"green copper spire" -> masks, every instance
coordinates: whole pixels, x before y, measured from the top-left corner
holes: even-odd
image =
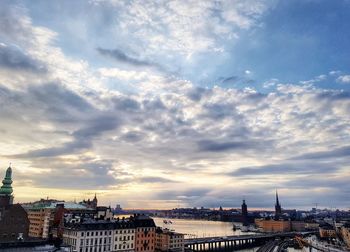
[[[6,173],[5,177],[2,181],[3,184],[0,189],[0,195],[11,195],[13,191],[11,184],[12,184],[12,171],[11,167],[8,167],[6,171]]]

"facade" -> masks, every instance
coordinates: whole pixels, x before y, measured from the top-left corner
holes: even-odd
[[[318,230],[319,228],[319,223],[315,222],[305,222],[305,229],[308,230]]]
[[[95,210],[89,209],[82,205],[72,202],[63,202],[56,201],[52,202],[47,202],[45,203],[41,202],[37,204],[35,203],[31,205],[26,205],[29,220],[30,224],[29,229],[29,237],[48,238],[52,232],[52,229],[57,221],[64,221],[62,220],[57,220],[57,211],[62,211],[59,209],[63,208],[61,219],[65,216],[67,218],[72,218],[83,214],[88,216],[88,214],[93,215],[95,212]]]
[[[177,233],[166,229],[157,228],[156,231],[155,247],[156,251],[164,251],[162,252],[169,251],[180,252],[184,252],[184,234]]]
[[[23,241],[28,238],[29,226],[29,222],[27,214],[23,207],[19,204],[13,204],[13,196],[12,194],[13,190],[11,185],[12,183],[12,168],[8,167],[4,180],[2,182],[3,184],[0,189],[0,242],[6,242]]]
[[[82,252],[96,252],[113,251],[113,237],[114,225],[112,222],[100,221],[95,222],[70,225],[63,228],[63,243],[72,247],[73,251]]]
[[[341,229],[341,235],[343,240],[349,249],[350,247],[350,223],[348,223],[344,225]]]
[[[302,221],[291,221],[291,231],[301,232],[306,230],[306,223]]]
[[[96,220],[92,220],[82,223],[68,223],[63,229],[63,241],[65,245],[70,245],[74,251],[81,252],[103,252],[107,251],[122,252],[135,252],[135,234],[136,232],[133,221],[127,220],[123,220],[114,221]]]
[[[40,208],[36,209],[31,209],[27,211],[30,224],[29,227],[29,236],[32,237],[48,238],[49,237],[49,233],[50,221],[52,221],[53,215],[53,213],[51,209],[45,208]]]
[[[132,220],[134,221],[136,231],[135,238],[135,252],[154,252],[155,250],[155,232],[156,226],[152,218],[142,215],[137,215],[139,216],[134,216]]]
[[[336,231],[334,227],[328,224],[324,224],[319,227],[319,233],[321,238],[336,238],[337,236]]]
[[[118,251],[133,252],[135,249],[135,234],[136,232],[135,227],[133,222],[129,221],[122,220],[117,222],[115,227],[113,243],[113,251]]]
[[[287,232],[291,231],[291,222],[288,220],[273,220],[257,219],[256,218],[255,223],[263,232]]]

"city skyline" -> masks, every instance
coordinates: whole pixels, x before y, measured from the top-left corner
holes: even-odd
[[[93,0],[87,1],[0,1],[0,170],[2,175],[12,161],[15,202],[26,202],[47,197],[68,200],[90,198],[96,193],[102,205],[118,203],[127,208],[163,208],[202,206],[211,207],[240,205],[243,196],[247,199],[249,208],[273,208],[275,191],[277,187],[283,208],[310,208],[316,205],[344,209],[350,208],[350,68],[350,1],[303,0],[283,1],[274,0],[226,1],[133,1]]]

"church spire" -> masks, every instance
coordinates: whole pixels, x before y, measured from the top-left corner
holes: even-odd
[[[282,209],[279,201],[278,192],[276,188],[276,197],[275,212],[275,218],[278,219],[282,213]]]
[[[3,180],[2,181],[3,184],[0,189],[0,195],[11,195],[13,191],[11,184],[12,184],[12,172],[11,163],[10,166],[7,168],[5,176]]]

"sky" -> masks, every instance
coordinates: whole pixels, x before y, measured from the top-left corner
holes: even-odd
[[[121,204],[124,208],[222,207],[239,207],[244,197],[250,208],[273,208],[277,188],[283,208],[311,208],[317,204],[321,207],[350,209],[350,0],[265,0],[197,1],[193,0],[163,1],[140,0],[12,1],[2,0],[0,4],[0,162],[2,175],[11,161],[15,201],[26,202],[48,197],[70,201],[92,198],[96,192],[100,205]]]

